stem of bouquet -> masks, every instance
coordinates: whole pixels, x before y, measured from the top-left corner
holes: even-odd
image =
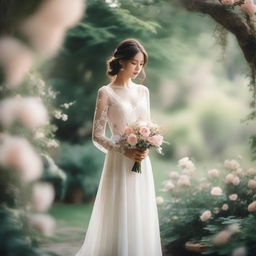
[[[133,166],[131,171],[139,173],[141,173],[141,162],[138,162],[136,161]]]

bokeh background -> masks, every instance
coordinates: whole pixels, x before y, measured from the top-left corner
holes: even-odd
[[[44,170],[57,168],[62,175],[45,175],[44,179],[53,185],[55,193],[54,203],[47,213],[55,218],[56,224],[55,232],[49,236],[40,235],[40,247],[62,256],[73,255],[81,247],[89,221],[103,165],[105,155],[94,147],[91,140],[92,122],[98,88],[110,82],[106,74],[106,61],[113,53],[118,43],[125,38],[136,38],[143,44],[149,55],[149,62],[146,68],[147,79],[143,82],[150,89],[151,111],[152,119],[158,122],[165,130],[165,138],[170,144],[163,146],[164,156],[152,151],[150,155],[154,173],[156,196],[168,199],[169,195],[162,189],[170,172],[178,170],[178,160],[186,156],[192,159],[200,174],[221,166],[226,159],[236,159],[242,162],[244,166],[249,166],[253,163],[250,142],[250,138],[255,131],[255,124],[246,119],[250,111],[249,73],[248,66],[234,37],[206,15],[191,13],[170,1],[149,0],[145,1],[118,1],[87,0],[83,16],[77,24],[66,31],[62,46],[53,57],[35,65],[32,74],[45,83],[52,92],[52,101],[47,103],[55,110],[51,122],[55,138],[46,150],[49,158]],[[14,11],[25,14],[27,5],[21,3],[20,8]],[[20,20],[8,23],[10,28]],[[140,83],[139,79],[135,82]]]

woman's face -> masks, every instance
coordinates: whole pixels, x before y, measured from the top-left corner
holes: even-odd
[[[121,64],[124,69],[122,72],[128,77],[133,79],[136,78],[141,71],[143,67],[144,63],[144,57],[143,53],[139,52],[131,59],[126,61],[121,61]]]

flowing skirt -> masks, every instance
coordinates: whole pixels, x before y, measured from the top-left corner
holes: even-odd
[[[148,155],[141,163],[141,169],[142,173],[131,172],[134,161],[128,158],[119,152],[109,151],[106,155],[98,189],[84,242],[82,246],[75,256],[162,256],[158,214],[156,202],[153,176],[151,163]]]

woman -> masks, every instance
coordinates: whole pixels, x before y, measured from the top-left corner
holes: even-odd
[[[137,120],[150,120],[150,115],[149,92],[146,86],[132,82],[141,72],[144,74],[144,67],[147,62],[148,56],[142,45],[136,39],[128,39],[121,42],[115,51],[113,56],[108,61],[108,74],[113,79],[110,83],[99,88],[96,102],[96,106],[93,123],[92,138],[94,145],[106,154],[102,173],[91,217],[83,245],[76,256],[162,256],[160,237],[158,215],[155,197],[154,183],[151,164],[148,155],[148,150],[143,152],[133,149],[125,150],[118,145],[117,141],[118,135],[123,133],[126,125]],[[141,161],[141,169],[142,173],[138,173],[131,171],[135,161]],[[112,133],[111,139],[105,136],[105,130],[107,122]]]

